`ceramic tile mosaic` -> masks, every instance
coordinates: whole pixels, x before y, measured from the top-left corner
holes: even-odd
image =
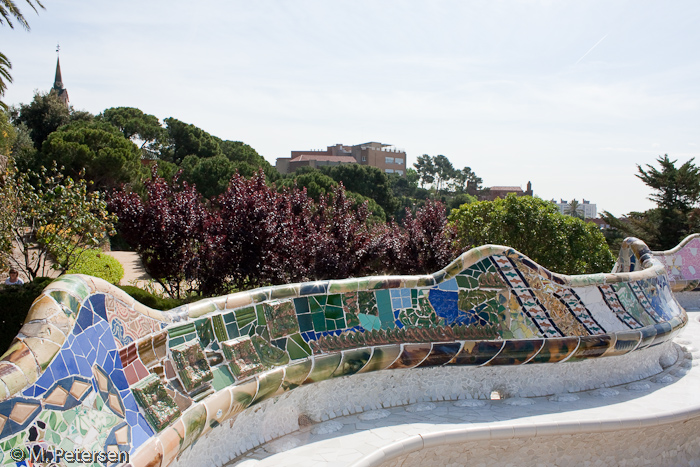
[[[385,276],[269,287],[201,301],[164,312],[149,309],[106,282],[86,276],[64,276],[50,284],[33,304],[21,333],[0,362],[0,447],[45,445],[129,452],[132,466],[165,466],[207,432],[255,404],[307,384],[383,370],[441,367],[478,366],[499,367],[582,360],[623,354],[667,342],[688,319],[674,299],[663,267],[640,241],[626,241],[614,274],[563,276],[547,271],[512,249],[491,245],[471,250],[440,271],[428,276]]]

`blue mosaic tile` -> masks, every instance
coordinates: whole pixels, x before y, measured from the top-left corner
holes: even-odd
[[[438,317],[445,319],[447,325],[453,325],[457,319],[459,314],[458,303],[458,293],[449,291],[444,291],[437,289],[431,289],[429,293],[428,298]]]
[[[107,318],[105,306],[105,294],[97,294],[92,296],[89,300],[96,315],[107,321]]]
[[[458,286],[457,282],[455,278],[453,278],[449,280],[438,285],[438,289],[444,291],[458,291]]]
[[[93,319],[94,315],[90,309],[84,306],[80,310],[73,332],[75,335],[79,334],[85,330],[93,325]]]

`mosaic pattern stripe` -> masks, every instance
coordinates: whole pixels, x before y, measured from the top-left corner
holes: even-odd
[[[513,249],[489,245],[469,251],[442,270],[428,276],[384,276],[268,287],[204,300],[164,312],[149,309],[106,282],[87,276],[64,276],[50,284],[32,306],[22,330],[0,362],[0,448],[7,453],[13,448],[53,447],[129,453],[131,466],[167,466],[175,457],[217,425],[256,404],[302,385],[334,378],[375,371],[457,365],[474,367],[566,362],[620,355],[667,341],[684,326],[688,318],[672,296],[665,269],[639,240],[627,240],[617,266],[628,265],[626,272],[567,277],[547,271]],[[14,465],[6,456],[0,464]]]

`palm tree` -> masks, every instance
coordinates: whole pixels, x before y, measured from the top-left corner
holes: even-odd
[[[572,199],[568,204],[564,212],[569,215],[580,219],[584,219],[584,212],[579,212],[579,208],[581,208],[581,204],[575,199]]]
[[[28,24],[22,13],[13,0],[0,0],[0,25],[7,25],[12,29],[14,29],[13,19],[26,30],[30,29]],[[7,87],[7,83],[12,83],[12,78],[9,72],[11,68],[11,63],[7,57],[0,52],[0,97],[2,97]],[[34,11],[38,13],[37,7],[43,9],[45,8],[39,0],[25,0]],[[6,109],[8,107],[0,100],[0,108]]]

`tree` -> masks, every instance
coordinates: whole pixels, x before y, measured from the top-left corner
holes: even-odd
[[[435,168],[435,176],[436,190],[438,197],[442,189],[455,175],[455,170],[452,164],[446,156],[442,155],[438,155],[432,160]]]
[[[611,269],[614,262],[613,256],[601,232],[594,225],[572,217],[560,214],[555,204],[528,196],[518,197],[510,193],[506,198],[463,205],[449,215],[449,220],[456,230],[457,241],[460,248],[471,248],[487,244],[498,244],[513,247],[533,260],[555,272],[567,274],[582,274],[607,272]]]
[[[434,165],[433,160],[429,155],[425,154],[418,157],[417,161],[414,164],[415,169],[419,177],[421,189],[425,184],[430,184],[434,181],[436,169]]]
[[[191,155],[195,155],[201,158],[208,157],[212,157],[223,153],[216,138],[205,131],[191,124],[188,124],[171,117],[164,120],[167,132],[167,139],[164,146],[161,150],[160,158],[175,163],[179,165],[186,156]]]
[[[25,124],[29,130],[29,133],[36,149],[40,149],[43,143],[51,133],[55,131],[60,127],[71,122],[71,108],[67,107],[58,97],[56,93],[52,92],[42,93],[36,92],[30,104],[20,104],[19,108],[12,108],[13,123],[18,124]]]
[[[13,19],[27,31],[30,29],[28,23],[19,9],[13,0],[0,0],[0,25],[6,24],[12,29],[14,29]],[[12,83],[12,78],[9,72],[11,68],[11,62],[4,54],[0,53],[0,97],[2,97],[7,87],[7,83]],[[36,12],[38,12],[37,8],[45,9],[39,0],[26,0],[27,4]],[[0,109],[7,109],[7,105],[0,101]]]
[[[249,177],[254,174],[256,169],[245,163],[236,164],[223,155],[219,155],[206,158],[200,158],[194,155],[189,155],[184,158],[180,166],[182,171],[181,178],[191,184],[196,186],[197,190],[206,198],[216,197],[225,191],[230,179],[236,172],[240,172],[245,176]]]
[[[581,219],[584,219],[583,209],[580,203],[576,199],[572,199],[568,204],[566,208],[566,213],[567,215]]]
[[[44,275],[51,267],[65,272],[77,262],[83,249],[98,247],[113,231],[113,223],[116,219],[108,213],[104,197],[101,193],[88,190],[88,183],[84,180],[74,180],[61,174],[55,166],[49,170],[42,170],[39,174],[10,172],[0,193],[0,203],[3,207],[3,214],[0,218],[4,237],[2,243],[5,261],[23,272],[32,280],[39,275]],[[21,259],[8,253],[7,240],[14,243]],[[28,181],[32,175],[43,180],[39,187],[34,186]]]
[[[109,209],[118,216],[118,228],[123,237],[139,254],[146,270],[166,291],[172,298],[182,298],[197,290],[197,282],[202,251],[209,238],[207,234],[209,215],[198,192],[185,182],[181,182],[176,178],[170,183],[157,176],[154,169],[151,179],[145,182],[146,197],[142,200],[136,193],[121,190],[112,194],[109,201]]]
[[[646,170],[637,164],[638,174],[635,175],[655,191],[649,198],[656,203],[658,214],[658,246],[662,249],[669,249],[677,245],[683,237],[690,233],[691,223],[690,215],[700,200],[700,168],[693,163],[694,157],[679,167],[675,166],[677,160],[670,160],[667,154],[656,159],[660,166],[660,170],[648,164]]]
[[[399,201],[394,195],[392,191],[392,185],[387,174],[378,168],[370,166],[357,164],[344,164],[336,166],[330,166],[322,167],[321,172],[325,173],[338,182],[343,184],[346,190],[352,192],[357,193],[365,197],[373,199],[382,208],[385,213],[393,214],[399,206]]]
[[[424,206],[416,211],[415,217],[408,208],[401,224],[402,229],[397,228],[395,224],[391,226],[391,231],[384,240],[388,251],[388,260],[384,265],[390,270],[399,274],[428,274],[438,271],[444,267],[457,256],[458,252],[453,243],[454,235],[454,227],[447,224],[446,208],[441,202],[428,200]]]
[[[45,166],[54,161],[63,166],[64,173],[74,178],[83,177],[93,182],[95,189],[106,190],[113,189],[124,183],[139,184],[148,172],[141,162],[141,152],[135,144],[124,137],[120,131],[110,124],[101,122],[75,122],[52,133],[43,144],[41,152],[38,156],[38,163]]]
[[[130,107],[118,107],[105,110],[98,118],[110,123],[118,128],[122,133],[124,137],[131,140],[135,143],[140,143],[140,148],[143,153],[143,157],[147,159],[155,159],[159,154],[159,144],[166,139],[167,131],[162,127],[158,118],[150,114],[146,114],[139,109]]]

